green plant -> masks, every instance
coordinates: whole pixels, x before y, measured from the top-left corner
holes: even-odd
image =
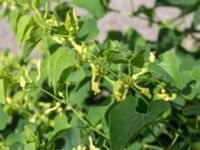
[[[96,21],[109,11],[115,11],[108,7],[109,1],[103,0],[89,0],[85,2],[78,0],[72,0],[73,4],[87,9],[91,16],[77,16],[71,3],[58,2],[54,9],[51,9],[51,1],[45,0],[19,1],[5,0],[0,2],[4,8],[3,15],[8,16],[12,28],[16,35],[18,43],[24,45],[23,55],[16,57],[10,50],[0,54],[0,120],[0,149],[70,149],[111,149],[115,150],[130,149],[197,149],[199,145],[199,114],[200,72],[198,50],[194,54],[187,55],[181,46],[181,42],[185,36],[196,31],[194,26],[186,32],[179,32],[175,27],[171,29],[166,22],[158,22],[162,28],[160,32],[168,32],[165,36],[161,36],[157,42],[149,42],[132,28],[121,38],[114,37],[108,38],[102,44],[94,40],[99,32]],[[166,3],[157,0],[157,5],[174,5],[183,9],[183,15],[196,10],[194,25],[199,24],[199,1],[167,0]],[[137,12],[130,13],[130,16],[142,13],[146,14],[150,23],[155,22],[153,18],[154,8],[150,9],[141,7]],[[33,49],[40,49],[41,58],[33,58],[29,56]],[[177,51],[166,51],[174,47]]]

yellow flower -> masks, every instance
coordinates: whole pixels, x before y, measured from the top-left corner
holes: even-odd
[[[114,94],[116,98],[116,99],[118,102],[122,100],[122,93],[118,92],[115,92]]]
[[[21,76],[19,82],[21,87],[24,88],[26,84],[26,82],[23,76]]]
[[[54,36],[53,36],[52,39],[61,44],[66,40],[62,37]]]
[[[39,59],[35,59],[37,60],[34,60],[34,62],[36,65],[38,74],[36,78],[37,82],[41,77],[41,70],[40,72],[41,68],[41,61]]]
[[[152,98],[152,96],[150,92],[149,88],[147,88],[141,87],[136,84],[133,85],[138,89],[141,90],[141,93],[150,99]]]
[[[100,149],[94,146],[92,140],[91,136],[89,136],[89,141],[90,145],[89,149],[92,150],[100,150]]]
[[[166,93],[157,93],[156,95],[157,97],[166,101],[168,101],[170,98],[168,94]]]
[[[142,68],[142,70],[138,73],[132,75],[132,79],[135,80],[137,80],[139,76],[140,76],[148,72],[148,68],[145,66],[146,67]]]
[[[100,87],[100,84],[97,82],[92,82],[92,90],[93,90],[95,95],[99,94],[101,91],[99,87]]]
[[[92,72],[92,90],[93,90],[95,95],[100,93],[101,91],[99,87],[100,87],[100,82],[99,84],[100,80],[100,79],[98,75],[99,74],[98,71],[98,66],[96,66],[93,64],[91,64]]]
[[[53,26],[58,26],[59,25],[56,19],[52,18],[47,20],[46,19],[46,23]]]
[[[150,52],[149,60],[151,63],[155,62],[155,56],[154,52]]]
[[[177,94],[176,96],[176,93],[173,93],[172,96],[170,96],[166,93],[159,93],[155,95],[157,96],[157,97],[166,101],[172,100],[176,98]]]
[[[152,94],[151,96],[150,91],[148,88],[141,88],[141,93],[146,96],[150,99],[152,98]]]

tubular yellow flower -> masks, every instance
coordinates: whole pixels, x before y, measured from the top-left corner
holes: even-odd
[[[141,93],[146,96],[150,99],[152,98],[152,94],[151,96],[150,91],[148,88],[141,88]]]
[[[156,95],[157,97],[166,101],[170,100],[170,98],[168,94],[166,93],[157,93]]]
[[[36,78],[37,82],[41,77],[41,62],[38,58],[38,60],[34,60],[34,62],[36,65],[38,74]]]
[[[19,82],[21,87],[24,88],[26,84],[26,82],[23,76],[21,76]]]
[[[25,77],[31,84],[33,82],[29,75],[28,71],[25,67],[24,69]]]
[[[157,97],[166,101],[173,100],[175,99],[177,95],[175,94],[177,93],[173,93],[172,96],[170,96],[166,93],[159,93],[155,95],[157,96]]]
[[[89,136],[89,142],[90,144],[89,149],[92,150],[100,150],[100,149],[94,146],[92,140],[91,136]]]
[[[58,26],[59,25],[56,19],[52,18],[47,20],[46,19],[46,23],[53,26]]]
[[[155,62],[155,56],[154,52],[150,52],[149,59],[149,60],[151,63]]]
[[[101,91],[99,87],[100,87],[100,79],[98,75],[99,74],[98,71],[98,67],[93,64],[91,64],[92,72],[92,90],[93,90],[95,95],[100,93]]]
[[[140,76],[148,72],[148,68],[145,66],[146,67],[142,68],[142,70],[138,73],[132,75],[132,79],[135,80],[137,80],[139,76]]]
[[[52,39],[61,44],[66,40],[62,37],[54,36],[53,36]]]
[[[122,95],[123,97],[122,93],[118,92],[115,92],[114,94],[116,98],[116,99],[118,102],[122,100]]]
[[[141,93],[150,99],[152,98],[152,96],[150,92],[149,88],[147,88],[141,87],[136,84],[133,85],[138,89],[141,90]]]
[[[99,87],[100,87],[100,84],[97,82],[92,82],[92,90],[93,90],[95,95],[99,94],[101,91]]]

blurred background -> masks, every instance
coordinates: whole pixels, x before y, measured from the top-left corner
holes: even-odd
[[[108,5],[109,11],[103,16],[98,20],[98,26],[100,30],[100,33],[97,39],[102,43],[105,39],[108,31],[114,30],[115,31],[121,31],[125,33],[130,27],[134,28],[137,32],[141,34],[147,41],[154,42],[159,40],[161,31],[164,25],[169,28],[173,28],[175,27],[177,31],[183,32],[187,30],[188,33],[189,29],[192,33],[185,35],[181,42],[182,47],[187,51],[197,51],[199,46],[197,41],[198,41],[200,36],[199,32],[193,32],[192,23],[193,25],[195,11],[197,10],[197,6],[198,0],[165,0],[167,1],[159,0],[122,0],[110,0]],[[0,49],[1,51],[7,48],[13,49],[17,52],[20,52],[20,47],[16,44],[16,40],[14,34],[11,30],[8,22],[8,18],[3,18],[0,22]],[[87,14],[87,11],[79,7],[76,7],[76,11],[78,15],[83,15]],[[200,26],[196,26],[195,29],[200,30]],[[69,0],[63,0],[66,2],[72,2]],[[51,2],[56,3],[56,0]]]

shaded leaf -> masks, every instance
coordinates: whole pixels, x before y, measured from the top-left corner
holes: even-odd
[[[113,109],[110,113],[109,119],[110,129],[110,134],[111,146],[112,150],[123,150],[126,145],[128,142],[132,137],[136,137],[142,129],[151,123],[155,121],[160,114],[168,110],[169,108],[169,103],[165,101],[160,101],[160,100],[152,102],[147,113],[138,113],[136,110],[137,100],[135,97],[129,96],[126,100],[119,104],[115,107]]]
[[[187,107],[183,109],[183,114],[187,116],[188,115],[199,115],[200,113],[200,104],[195,104],[191,106],[187,106]]]
[[[197,26],[199,23],[200,25],[200,5],[195,12],[195,14],[193,20],[194,25]]]

